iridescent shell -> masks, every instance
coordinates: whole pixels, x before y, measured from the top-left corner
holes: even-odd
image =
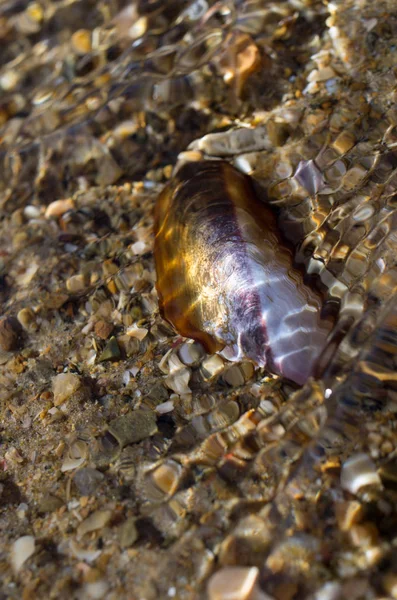
[[[282,241],[273,211],[256,196],[251,179],[224,161],[204,161],[184,165],[160,194],[155,211],[155,257],[157,276],[157,287],[162,315],[170,322],[181,335],[192,338],[202,343],[208,352],[220,352],[230,360],[250,359],[260,366],[266,366],[271,371],[302,384],[314,373],[317,360],[325,347],[332,323],[321,316],[321,297],[316,291],[304,283],[302,273],[293,265],[293,251]]]

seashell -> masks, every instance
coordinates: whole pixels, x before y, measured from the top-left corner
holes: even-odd
[[[273,212],[256,195],[250,178],[223,161],[203,161],[183,165],[159,196],[155,211],[155,258],[160,309],[164,318],[170,322],[180,334],[200,342],[209,353],[220,352],[229,360],[248,359],[301,385],[315,372],[317,360],[326,346],[332,323],[321,315],[321,296],[304,282],[302,273],[294,266],[292,250],[281,238]]]

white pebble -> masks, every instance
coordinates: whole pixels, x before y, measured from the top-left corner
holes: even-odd
[[[160,414],[165,414],[170,412],[173,411],[174,407],[174,402],[171,400],[169,400],[165,402],[160,404],[156,407],[156,411]]]

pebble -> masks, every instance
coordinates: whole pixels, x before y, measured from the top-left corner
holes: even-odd
[[[52,387],[54,398],[54,405],[58,406],[60,405],[74,394],[82,385],[81,378],[77,375],[70,373],[62,373],[53,378],[52,383]]]
[[[214,574],[210,579],[208,585],[208,600],[248,600],[252,598],[258,577],[259,571],[257,567],[225,567]]]
[[[104,479],[104,475],[99,471],[93,468],[89,467],[85,467],[78,470],[75,474],[73,480],[81,496],[90,496],[94,494]]]
[[[98,510],[93,513],[88,517],[78,526],[77,531],[78,536],[81,537],[88,533],[104,528],[109,522],[111,518],[112,514],[112,510]]]
[[[52,202],[47,206],[45,213],[45,218],[48,219],[53,218],[57,218],[61,216],[66,212],[74,208],[74,204],[73,199],[69,198],[67,199],[63,199]]]
[[[66,286],[67,290],[71,293],[77,293],[85,289],[86,288],[85,277],[82,273],[77,275],[71,276],[72,277],[68,278],[66,282]]]
[[[76,30],[71,37],[71,42],[73,49],[77,54],[82,55],[89,53],[91,50],[92,45],[91,44],[91,31],[84,29]]]
[[[15,350],[19,347],[21,341],[21,337],[22,329],[20,322],[14,317],[3,317],[0,321],[0,348],[7,352]]]
[[[119,417],[111,421],[109,425],[109,431],[119,443],[121,447],[138,442],[153,435],[157,432],[156,416],[154,412],[150,410],[137,409]]]
[[[40,208],[36,206],[32,205],[28,205],[23,209],[23,213],[26,218],[30,220],[39,218],[41,213]]]
[[[112,336],[102,352],[99,357],[99,362],[103,362],[111,360],[116,360],[120,359],[121,355],[120,348],[118,344],[117,339],[113,336]]]
[[[17,317],[18,320],[22,327],[27,328],[35,322],[35,315],[31,308],[23,308],[18,312]]]
[[[136,526],[136,521],[135,517],[129,517],[123,524],[119,526],[118,531],[118,536],[120,544],[122,548],[126,548],[130,547],[137,541],[138,537],[138,532]]]
[[[59,498],[49,493],[47,493],[42,496],[38,506],[39,513],[46,513],[53,512],[59,509],[65,503]]]
[[[94,330],[96,335],[100,338],[105,340],[106,339],[107,339],[113,330],[113,325],[104,320],[100,320],[95,323],[95,325]]]

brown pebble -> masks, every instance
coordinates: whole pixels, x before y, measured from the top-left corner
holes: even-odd
[[[99,320],[95,325],[95,333],[99,338],[103,339],[107,339],[112,331],[113,331],[113,325],[103,320]]]
[[[20,344],[20,337],[22,332],[22,328],[18,320],[14,317],[3,317],[0,321],[0,345],[1,349],[5,351],[9,351],[16,350]]]

